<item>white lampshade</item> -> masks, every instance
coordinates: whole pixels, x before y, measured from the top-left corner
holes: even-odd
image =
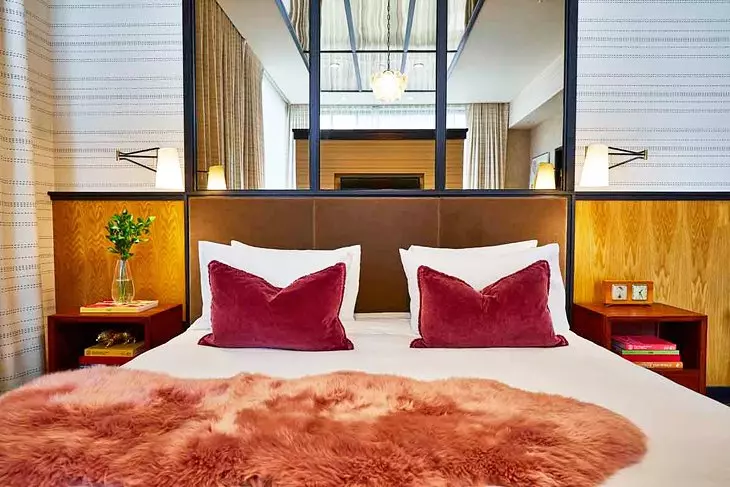
[[[179,190],[183,190],[183,182],[182,171],[178,155],[177,149],[173,148],[159,148],[157,156],[155,187],[159,189]]]
[[[555,176],[555,169],[552,164],[547,162],[543,162],[538,165],[537,170],[535,181],[533,189],[556,189]]]
[[[580,182],[580,186],[587,187],[604,187],[609,185],[609,148],[603,144],[591,144],[586,149],[585,159]]]
[[[371,85],[375,98],[382,102],[393,102],[398,100],[402,97],[407,85],[407,76],[398,71],[394,71],[390,69],[374,74],[371,79]]]
[[[207,190],[225,190],[227,189],[225,177],[225,170],[223,165],[215,165],[209,167],[208,172],[208,179]]]

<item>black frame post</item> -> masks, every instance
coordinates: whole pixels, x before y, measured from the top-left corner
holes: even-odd
[[[318,191],[320,187],[319,163],[320,159],[320,105],[321,47],[321,1],[315,0],[309,2],[309,110],[309,185],[310,191]]]
[[[195,27],[196,21],[195,0],[183,0],[182,8],[183,34],[183,83],[184,105],[184,185],[186,194],[197,190],[197,155],[196,151],[197,143],[196,100],[196,52]]]
[[[435,143],[435,191],[445,191],[446,167],[446,136],[447,114],[447,47],[448,39],[448,0],[437,0],[436,37],[436,72]]]
[[[576,142],[576,105],[577,83],[577,53],[578,31],[578,0],[565,0],[564,67],[564,100],[563,123],[563,164],[564,170],[562,190],[572,192],[575,188],[575,164]]]

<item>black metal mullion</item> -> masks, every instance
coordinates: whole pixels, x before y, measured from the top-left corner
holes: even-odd
[[[343,0],[345,9],[348,30],[348,34],[353,60],[354,69],[356,77],[357,87],[358,91],[362,91],[362,79],[359,64],[357,49],[356,35],[354,29],[354,25],[352,13],[352,9],[350,0]]]
[[[319,175],[320,163],[320,104],[321,58],[320,52],[321,42],[321,4],[320,0],[309,0],[309,79],[310,83],[309,91],[309,186],[311,191],[316,191],[320,189],[320,179]]]
[[[468,19],[466,27],[453,58],[448,68],[448,72],[447,76],[451,75],[464,49],[470,35],[475,25],[481,10],[486,0],[478,0],[473,10],[470,18]],[[454,52],[453,50],[448,52]]]
[[[403,51],[400,71],[405,74],[406,70],[407,58],[408,54],[414,16],[416,0],[410,0],[409,4],[407,21],[405,34],[404,39]]]
[[[448,17],[448,0],[437,0],[436,39],[436,100],[435,115],[436,119],[435,130],[435,190],[440,191],[445,190],[446,168],[446,134],[447,112],[447,69]]]
[[[196,22],[195,5],[195,0],[184,0],[182,6],[183,46],[183,79],[184,101],[184,186],[186,192],[192,192],[197,190],[197,152],[196,91],[196,65],[195,58],[196,50],[195,27]]]
[[[566,0],[565,7],[565,24],[564,41],[565,47],[564,60],[564,96],[563,119],[563,155],[564,165],[563,190],[571,191],[575,190],[575,134],[576,130],[577,58],[578,26],[578,0]]]

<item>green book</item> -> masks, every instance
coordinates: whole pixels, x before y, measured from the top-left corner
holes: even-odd
[[[622,355],[678,355],[680,354],[679,350],[626,350],[616,346],[612,346],[613,351]]]

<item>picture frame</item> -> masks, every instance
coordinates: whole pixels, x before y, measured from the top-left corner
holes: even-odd
[[[537,173],[537,169],[540,163],[551,163],[550,152],[545,152],[535,156],[531,160],[529,182],[529,188],[534,190]]]

